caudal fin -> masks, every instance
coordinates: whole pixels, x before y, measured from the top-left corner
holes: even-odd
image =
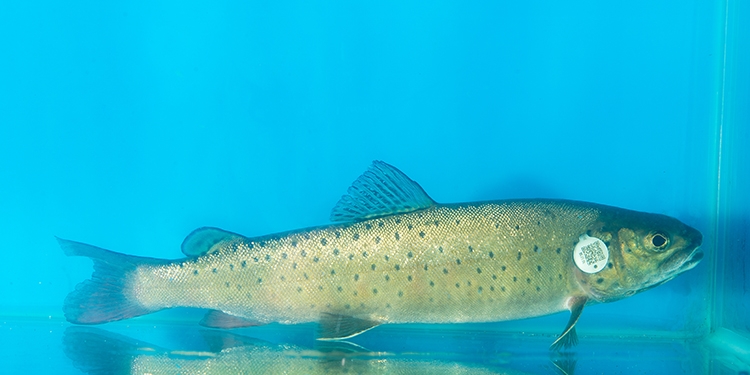
[[[83,256],[91,258],[94,263],[94,271],[91,278],[77,285],[74,291],[65,298],[63,309],[67,320],[72,323],[79,324],[97,324],[126,319],[158,311],[158,309],[150,309],[138,304],[133,295],[131,276],[139,264],[154,264],[162,262],[156,259],[125,255],[82,243],[56,238],[67,256]]]

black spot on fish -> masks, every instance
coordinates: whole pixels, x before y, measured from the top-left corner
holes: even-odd
[[[322,285],[320,285],[319,284],[318,289],[322,291],[324,289]]]
[[[280,280],[283,281],[285,281],[285,276],[281,275],[283,276],[280,276]]]
[[[359,276],[360,275],[356,274],[354,276],[354,281],[358,281],[359,280]]]
[[[481,268],[477,268],[477,273],[481,274],[482,270],[481,272]]]
[[[288,256],[287,253],[283,253],[281,254],[282,258],[283,259],[287,259]]]
[[[373,271],[376,269],[376,265],[374,264],[373,265],[372,263],[371,268]]]
[[[382,228],[384,226],[384,222],[383,221],[379,221],[381,222],[378,222],[378,226]],[[399,219],[395,220],[397,221],[397,223],[401,220]]]
[[[459,288],[461,286],[459,285],[461,284],[457,283],[455,284],[456,288]]]
[[[557,254],[560,254],[561,252],[561,248],[557,248],[556,251]]]
[[[513,282],[516,282],[517,281],[517,277],[515,275],[513,278]]]
[[[377,289],[373,289],[373,294],[377,294],[378,292],[378,290]]]
[[[495,223],[495,228],[498,229],[499,229],[500,224],[499,223]]]
[[[444,251],[442,246],[441,245],[438,249],[440,253],[443,253]]]
[[[212,271],[212,273],[217,274],[215,273],[219,273],[218,272],[217,268],[213,268]]]
[[[342,292],[343,288],[340,286],[338,286],[337,289],[338,292]]]
[[[504,265],[502,267],[501,265],[501,270],[504,271],[508,268]]]
[[[386,306],[386,308],[391,308],[391,307],[390,303],[387,303]]]
[[[494,286],[490,286],[490,290],[492,291],[496,291],[495,290]]]
[[[537,221],[537,225],[540,226],[541,224],[541,222],[539,221]]]
[[[198,275],[199,273],[199,271],[198,270],[194,270],[193,273],[194,275]]]
[[[306,280],[309,279],[309,275],[308,277],[307,273],[303,273],[303,276]]]
[[[369,224],[365,224],[365,229],[368,230],[372,229],[372,225],[368,223]]]
[[[471,286],[471,281],[467,281],[467,286]]]
[[[458,265],[462,264],[461,263],[460,259],[456,259],[457,266]]]
[[[247,262],[243,260],[241,263],[241,267],[244,268],[246,268],[247,264]]]
[[[389,261],[389,256],[387,255],[384,256],[385,261]]]
[[[241,290],[242,289],[242,285],[238,284],[237,284],[236,288],[238,289],[236,290]]]
[[[627,249],[626,247],[626,252],[628,253],[632,253],[632,250],[628,247]]]
[[[366,258],[368,255],[368,254],[365,250],[362,254],[362,256]]]
[[[427,271],[428,270],[428,266],[426,263],[424,266],[424,270]]]
[[[403,291],[398,291],[398,297],[403,297]]]
[[[379,244],[381,240],[382,239],[378,236],[376,236],[375,241],[376,244]]]
[[[355,240],[355,241],[359,239],[360,237],[358,233],[355,233],[353,236],[353,240]]]
[[[472,246],[468,246],[468,249],[471,254],[473,251],[473,247]]]
[[[459,225],[460,224],[460,220],[456,220],[456,225]]]
[[[435,219],[434,224],[436,227],[439,225],[439,221],[437,220],[436,221]]]
[[[334,248],[333,253],[335,256],[339,255],[340,252],[339,249],[335,249]]]
[[[530,278],[528,278],[526,279],[527,283],[529,283],[530,285],[531,281]]]
[[[230,265],[230,270],[234,270],[234,264],[230,264],[229,267]]]
[[[611,268],[609,269],[613,268],[613,263],[611,262],[609,262],[607,266],[609,267],[607,268]]]
[[[297,287],[297,292],[302,292],[302,288],[301,287]]]
[[[407,257],[410,258],[414,257],[413,256],[413,254],[411,251],[407,253]]]
[[[538,292],[542,291],[541,290],[541,289],[538,285],[536,288],[537,293]]]
[[[385,281],[389,281],[390,279],[389,275],[386,274],[385,277]]]
[[[180,268],[184,268],[184,263],[180,263],[179,266]]]
[[[258,278],[257,281],[258,284],[262,283],[262,278]]]
[[[494,258],[494,254],[491,250],[488,254],[490,258]]]
[[[310,238],[310,237],[309,233],[304,233],[303,235],[304,239],[309,240]]]
[[[425,237],[425,233],[422,231],[420,231],[419,234],[420,237],[423,238]]]
[[[505,292],[506,290],[507,289],[503,286],[501,286],[501,291]]]
[[[412,224],[408,224],[407,227],[408,231],[409,230],[413,229],[413,225]]]
[[[296,269],[297,268],[297,264],[295,261],[292,266],[293,266],[293,269]]]
[[[254,262],[258,262],[259,260],[259,258],[257,257],[253,257]]]
[[[562,274],[558,274],[558,279],[562,279],[563,278]]]
[[[542,269],[542,268],[539,264],[537,267],[537,269],[540,273]]]
[[[603,278],[598,278],[596,281],[597,284],[602,284],[604,280]]]
[[[396,240],[400,240],[400,236],[398,232],[395,232],[395,238]]]
[[[345,304],[344,308],[345,306],[345,309],[350,309],[350,305],[349,304]]]
[[[444,274],[448,274],[448,270],[445,268],[444,267],[443,272]]]
[[[217,250],[216,250],[211,254],[215,255],[219,255],[219,251]]]
[[[333,268],[330,273],[332,275],[336,274],[335,273],[335,271]]]
[[[319,260],[319,259],[317,256],[313,258],[314,263],[315,262],[318,262]]]
[[[306,257],[307,254],[305,250],[302,250],[300,254],[302,257]]]
[[[358,294],[357,290],[356,292],[355,290],[353,293],[354,296],[357,296]]]
[[[396,264],[394,267],[395,270],[398,271],[400,270],[400,265]]]
[[[519,251],[517,255],[517,260],[520,261],[522,256],[522,253]]]
[[[340,234],[341,235],[339,231],[335,231],[334,233],[336,238],[338,238],[336,239],[340,238]]]
[[[497,276],[493,274],[492,277],[493,280],[496,280],[497,278]]]
[[[230,283],[229,282],[225,282],[225,287],[229,288],[230,287]]]
[[[536,245],[534,245],[533,251],[535,252],[539,252],[539,247]]]
[[[481,294],[483,290],[483,287],[479,286],[478,289],[478,293],[479,293]]]
[[[429,302],[434,302],[434,298],[430,297],[432,298],[429,298]]]
[[[410,274],[407,278],[407,280],[411,282],[412,281],[412,277]]]
[[[322,246],[326,246],[327,245],[327,241],[326,238],[322,238],[321,241],[320,240]]]
[[[520,228],[519,225],[516,225],[515,228],[517,230],[521,229]]]
[[[431,287],[434,287],[435,285],[433,281],[430,281],[429,284]]]
[[[349,260],[351,260],[355,257],[354,256],[353,254],[349,254],[348,257]]]

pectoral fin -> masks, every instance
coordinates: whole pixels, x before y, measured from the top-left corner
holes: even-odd
[[[575,329],[575,325],[580,317],[587,300],[587,297],[572,297],[569,303],[570,307],[571,315],[566,327],[559,337],[554,341],[550,347],[550,350],[558,351],[564,348],[569,348],[576,345],[578,341],[577,335]]]
[[[333,340],[340,340],[352,337],[362,333],[380,324],[379,322],[355,318],[350,316],[335,314],[323,314],[321,318],[319,335],[318,340],[328,341]]]

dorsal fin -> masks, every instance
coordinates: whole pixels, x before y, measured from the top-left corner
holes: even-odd
[[[217,228],[209,227],[203,227],[193,231],[186,237],[181,246],[183,254],[190,257],[196,257],[206,254],[212,247],[221,242],[239,238],[243,238],[243,236]]]
[[[374,161],[367,171],[356,180],[336,205],[331,214],[331,221],[337,222],[350,221],[357,221],[379,217],[397,213],[406,213],[434,206],[436,204],[419,185],[396,168],[382,161]]]

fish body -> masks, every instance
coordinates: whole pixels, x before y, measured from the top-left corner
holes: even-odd
[[[574,327],[584,305],[621,299],[664,282],[695,266],[700,259],[701,233],[673,218],[584,202],[557,200],[513,200],[458,204],[436,204],[419,186],[392,166],[377,161],[352,187],[333,210],[331,225],[251,238],[214,228],[200,228],[187,237],[181,249],[189,257],[171,261],[127,256],[80,243],[60,240],[67,254],[88,256],[95,260],[95,275],[70,294],[65,303],[66,317],[73,323],[94,324],[136,316],[172,307],[195,307],[212,309],[202,323],[207,326],[229,328],[277,322],[288,324],[321,321],[321,339],[347,338],[383,323],[447,323],[500,321],[540,316],[570,309],[571,319],[557,343],[568,345],[575,343]]]

